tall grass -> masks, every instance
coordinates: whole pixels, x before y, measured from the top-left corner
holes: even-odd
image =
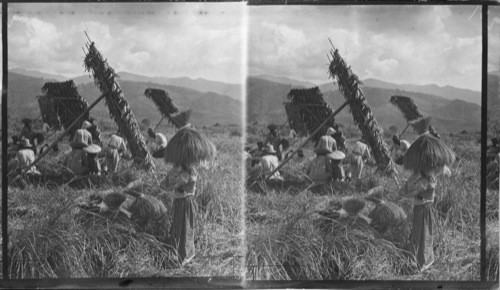
[[[99,214],[83,211],[76,204],[87,201],[91,194],[104,190],[118,190],[134,180],[142,177],[143,183],[138,189],[143,193],[160,199],[170,213],[173,198],[159,188],[159,183],[171,167],[159,159],[154,161],[157,166],[157,172],[146,172],[130,167],[131,161],[122,160],[119,171],[112,179],[92,177],[78,186],[69,181],[71,174],[60,177],[65,170],[57,161],[63,153],[54,153],[39,164],[39,169],[47,174],[36,180],[23,180],[21,186],[10,186],[9,191],[9,240],[10,274],[12,278],[89,277],[166,276],[240,276],[244,252],[241,233],[243,226],[241,179],[240,138],[222,130],[215,132],[209,130],[205,132],[218,148],[218,155],[210,167],[199,169],[196,197],[198,208],[195,226],[195,237],[196,255],[194,260],[186,266],[180,266],[176,259],[175,250],[163,242],[170,226],[170,214],[163,222],[144,229],[137,226],[123,215]],[[64,142],[62,152],[69,148]]]
[[[295,158],[281,169],[287,181],[277,184],[268,183],[255,185],[247,189],[248,202],[247,233],[247,278],[264,279],[339,279],[478,280],[480,265],[479,205],[480,197],[480,149],[474,138],[452,137],[444,136],[445,142],[452,145],[460,160],[451,167],[453,174],[450,178],[438,177],[437,197],[433,206],[435,215],[434,230],[434,249],[436,261],[430,270],[423,273],[416,271],[411,255],[406,251],[411,227],[413,201],[399,197],[399,188],[393,179],[379,174],[369,166],[365,167],[364,177],[356,187],[335,183],[309,188],[303,172],[314,155],[310,143],[304,151],[306,157],[302,159]],[[314,209],[328,209],[331,204],[349,196],[363,197],[368,189],[377,185],[381,186],[383,199],[400,205],[409,217],[404,223],[381,234],[356,220],[329,220],[314,214]],[[498,195],[488,191],[489,204],[487,214],[493,225],[494,218],[498,219]],[[487,253],[493,274],[498,267],[498,260],[494,258],[494,244]],[[400,167],[397,177],[400,183],[406,181],[410,174]],[[368,201],[363,212],[368,213],[374,205]],[[357,138],[347,139],[348,148]],[[252,140],[260,138],[250,136]],[[408,139],[413,140],[410,133]]]

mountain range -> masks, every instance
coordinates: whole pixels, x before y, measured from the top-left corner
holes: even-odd
[[[197,126],[211,126],[217,123],[222,124],[241,124],[242,102],[228,96],[212,92],[202,92],[191,88],[147,82],[131,81],[120,79],[119,84],[137,120],[148,118],[154,123],[160,120],[161,116],[157,109],[155,104],[144,95],[144,91],[148,88],[164,89],[172,99],[174,104],[181,110],[192,109],[191,122]],[[47,81],[57,81],[53,79],[46,79],[41,76],[35,77],[9,71],[8,100],[9,115],[36,118],[40,114],[36,97],[41,94],[41,88]],[[100,96],[100,92],[91,79],[84,83],[80,82],[77,86],[79,94],[90,104]],[[91,113],[95,117],[105,119],[109,118],[109,112],[103,101],[95,107]]]
[[[370,78],[361,81],[365,87],[370,87],[411,92],[417,92],[432,95],[439,96],[449,100],[453,100],[457,99],[481,105],[481,92],[465,89],[457,88],[450,86],[439,86],[434,84],[424,85],[400,84],[392,83]],[[295,88],[306,87],[311,87],[318,86],[323,93],[330,90],[337,90],[338,88],[332,81],[318,85],[307,81],[303,81],[281,76],[261,75],[255,75],[254,77],[282,84],[287,84]]]
[[[406,91],[411,88],[406,86],[404,91],[399,85],[373,80],[366,82],[361,88],[367,101],[377,121],[381,127],[386,129],[394,124],[400,129],[406,127],[406,122],[398,108],[389,102],[390,97],[394,95],[405,95],[411,97],[422,114],[431,116],[437,130],[443,132],[460,132],[464,130],[476,132],[480,131],[481,117],[481,109],[478,104],[458,99],[449,99],[441,95],[429,94],[427,89],[415,85],[413,91]],[[282,124],[286,121],[286,113],[283,105],[291,86],[300,87],[300,82],[294,83],[289,79],[285,82],[276,82],[253,76],[248,78],[247,85],[247,122],[251,124],[255,122],[263,124],[272,122]],[[334,109],[339,106],[345,101],[344,97],[332,83],[319,86],[325,100]],[[346,108],[335,118],[339,123],[354,126],[352,116]],[[465,96],[472,95],[472,91],[455,88],[447,88]],[[376,84],[369,87],[366,83]]]
[[[240,101],[242,100],[242,86],[239,84],[232,84],[215,81],[200,78],[194,79],[186,77],[173,78],[165,77],[151,77],[134,74],[127,72],[117,72],[120,81],[128,81],[150,83],[154,84],[176,86],[190,88],[202,92],[213,92],[221,95],[225,95]],[[41,78],[46,81],[53,80],[58,82],[73,79],[76,85],[89,83],[93,83],[93,77],[89,74],[79,76],[71,78],[58,74],[51,74],[34,70],[29,70],[16,68],[14,69],[10,69],[9,72],[15,73],[36,78]]]

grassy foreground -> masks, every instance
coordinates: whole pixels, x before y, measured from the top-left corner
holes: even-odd
[[[241,178],[241,135],[232,128],[198,128],[215,143],[218,150],[217,158],[209,167],[199,171],[196,198],[198,205],[195,230],[196,258],[183,268],[175,261],[168,245],[162,241],[170,226],[170,216],[162,223],[147,229],[140,229],[122,216],[104,216],[83,211],[75,204],[87,201],[90,194],[109,189],[118,190],[137,178],[143,178],[142,192],[160,199],[170,212],[172,200],[168,193],[163,192],[158,185],[170,168],[160,159],[155,159],[156,173],[147,172],[131,167],[131,161],[122,159],[118,175],[111,179],[97,177],[80,179],[68,177],[57,161],[65,150],[69,150],[68,142],[63,142],[59,153],[50,153],[37,167],[46,175],[35,180],[21,181],[9,187],[9,266],[11,278],[111,277],[152,276],[241,276],[244,252],[243,241],[243,194]],[[173,129],[164,129],[169,139],[173,134]],[[105,142],[110,134],[109,130],[102,135]]]
[[[402,199],[398,194],[399,189],[394,180],[375,172],[374,168],[366,166],[361,182],[355,187],[334,183],[311,188],[303,172],[314,155],[312,145],[305,146],[305,158],[296,157],[283,167],[284,182],[261,182],[247,188],[247,279],[268,279],[275,280],[288,279],[355,280],[480,280],[480,274],[480,146],[474,136],[443,136],[444,141],[452,146],[460,159],[451,168],[453,174],[450,178],[438,177],[437,199],[434,204],[435,217],[434,230],[434,249],[436,261],[429,271],[418,273],[410,261],[411,256],[406,250],[411,225],[412,203],[410,199]],[[399,205],[407,212],[408,219],[402,224],[382,234],[355,220],[340,222],[326,219],[314,211],[325,209],[347,197],[363,197],[368,189],[378,185],[383,186],[383,198]],[[498,194],[492,190],[487,192],[487,213],[488,243],[487,252],[489,280],[498,280]],[[399,167],[398,179],[401,184],[406,181],[410,173]],[[375,206],[368,202],[362,213],[366,215]],[[357,139],[350,137],[347,141],[348,148]],[[248,140],[259,140],[259,135],[249,135]],[[413,141],[415,136],[407,138]]]

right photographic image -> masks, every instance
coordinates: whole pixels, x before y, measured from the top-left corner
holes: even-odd
[[[245,176],[246,190],[246,278],[252,280],[402,280],[479,281],[481,277],[480,230],[482,31],[481,7],[472,5],[410,5],[344,6],[336,5],[258,6],[249,4],[248,11],[248,70],[246,104]],[[498,280],[498,141],[500,129],[498,85],[499,81],[498,26],[493,17],[499,13],[496,6],[490,12],[488,86],[488,169],[489,177],[486,212],[488,244],[486,253],[488,280]]]

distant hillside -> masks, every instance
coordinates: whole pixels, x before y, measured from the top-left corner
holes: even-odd
[[[232,84],[208,80],[200,78],[196,79],[192,79],[187,77],[172,78],[164,77],[150,77],[124,72],[118,72],[121,81],[129,81],[151,83],[184,87],[199,91],[200,92],[213,92],[221,95],[225,95],[240,101],[242,100],[242,86],[239,84]],[[8,71],[11,72],[27,76],[38,78],[49,79],[57,81],[65,81],[71,78],[60,75],[55,75],[33,70],[28,70],[16,68]],[[80,76],[72,78],[76,85],[89,83],[93,83],[93,79],[88,73]]]
[[[384,128],[395,125],[402,129],[407,123],[398,109],[389,102],[390,96],[398,94],[405,94],[412,98],[421,112],[432,116],[438,131],[458,132],[463,130],[474,131],[479,131],[481,119],[479,105],[458,100],[451,101],[441,97],[427,94],[412,92],[405,92],[395,89],[391,89],[363,86],[362,89],[369,105],[375,115],[377,122]],[[257,121],[261,123],[276,122],[281,124],[286,121],[286,115],[283,104],[290,89],[290,86],[255,78],[248,78],[247,113],[250,123]],[[345,100],[342,94],[337,90],[323,91],[325,101],[331,105],[333,109],[341,105]],[[336,117],[337,121],[346,125],[354,125],[350,112],[346,108]]]
[[[495,72],[488,73],[488,90],[487,94],[488,100],[488,121],[491,123],[496,123],[500,128],[500,89],[499,91],[500,83],[500,72],[499,71]]]
[[[434,84],[427,85],[397,84],[385,82],[379,80],[373,79],[367,79],[362,81],[366,87],[375,87],[387,89],[398,89],[403,91],[416,92],[432,95],[439,96],[449,100],[459,99],[468,102],[475,103],[479,105],[481,104],[481,92],[447,86],[441,87]]]
[[[34,70],[29,70],[18,68],[14,68],[16,69],[11,69],[10,68],[9,73],[11,72],[27,76],[30,76],[36,78],[42,78],[46,80],[65,81],[71,78],[56,74],[51,74],[38,71]]]
[[[150,77],[124,72],[118,72],[119,80],[124,81],[128,81],[150,83],[183,87],[192,89],[201,92],[213,92],[221,95],[225,95],[237,100],[242,100],[241,92],[242,86],[238,84],[232,84],[208,80],[200,78],[196,79],[192,79],[187,77],[172,78],[164,77]],[[76,84],[83,84],[93,82],[93,79],[87,75],[82,75],[73,79]]]
[[[226,96],[213,93],[205,93],[190,89],[173,86],[168,86],[149,83],[127,81],[121,80],[119,83],[132,110],[139,121],[145,118],[149,118],[152,122],[156,122],[160,120],[161,116],[153,102],[148,99],[143,95],[146,88],[156,88],[166,90],[169,95],[177,106],[182,110],[190,108],[194,110],[192,117],[192,123],[197,126],[201,126],[205,125],[210,126],[216,123],[225,124],[241,124],[241,102]],[[35,96],[41,95],[41,88],[47,80],[38,79],[13,73],[9,73],[9,79],[8,94],[9,98],[8,105],[10,116],[17,115],[35,118],[40,114],[37,102]],[[91,82],[78,85],[78,92],[85,98],[90,105],[100,94],[96,86]],[[109,112],[103,101],[93,109],[92,115],[98,118],[109,118]]]

